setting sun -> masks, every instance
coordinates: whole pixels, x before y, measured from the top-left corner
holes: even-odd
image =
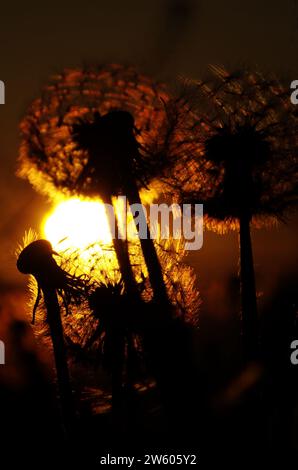
[[[71,273],[92,275],[93,279],[104,283],[108,276],[109,282],[117,282],[120,276],[116,254],[113,248],[112,239],[104,204],[99,200],[92,200],[76,198],[72,198],[60,202],[45,216],[41,228],[43,236],[50,241],[54,249],[61,256],[60,260]],[[127,228],[123,211],[127,208],[122,199],[117,197],[113,202],[119,224],[118,228],[122,236],[128,236],[130,244],[130,253],[136,277],[139,278],[138,265],[146,274],[146,268],[143,264],[139,246],[132,237],[135,228],[131,214],[127,214],[129,222]]]
[[[82,200],[77,198],[73,198],[59,203],[54,209],[46,218],[43,225],[43,231],[47,239],[52,243],[53,247],[59,251],[70,248],[83,250],[87,248],[91,245],[100,242],[104,244],[111,244],[111,237],[105,212],[104,205],[99,201]]]

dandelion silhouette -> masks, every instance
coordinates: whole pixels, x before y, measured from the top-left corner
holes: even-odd
[[[168,145],[169,134],[166,130],[168,118],[164,104],[168,99],[164,87],[137,73],[133,68],[116,65],[101,66],[82,70],[67,70],[55,77],[49,85],[45,88],[41,98],[33,102],[21,124],[22,141],[19,162],[19,175],[28,179],[38,189],[54,198],[57,193],[77,193],[100,197],[110,205],[113,195],[126,194],[130,204],[140,203],[139,189],[146,187],[154,178],[159,176],[165,163],[161,157],[160,149]],[[148,238],[140,240],[145,262],[154,294],[164,304],[169,304],[164,282],[163,275],[153,242],[147,229]],[[125,241],[116,237],[113,241],[123,279],[129,291],[137,292]]]
[[[98,321],[97,326],[90,337],[85,346],[87,350],[100,341],[103,335],[102,347],[103,365],[112,374],[112,403],[113,411],[120,412],[124,394],[124,390],[133,390],[134,383],[139,375],[137,369],[141,370],[141,363],[139,355],[141,351],[140,339],[137,333],[137,319],[140,313],[141,302],[135,299],[135,297],[125,293],[123,289],[123,283],[115,284],[99,285],[91,294],[89,300],[90,307],[93,315]]]
[[[145,380],[153,376],[162,395],[163,405],[167,410],[169,400],[176,396],[176,389],[186,387],[186,381],[177,388],[177,381],[182,373],[178,364],[181,360],[185,371],[189,365],[184,362],[186,355],[183,342],[186,319],[193,324],[197,323],[198,298],[194,289],[184,287],[185,298],[180,298],[181,290],[174,295],[175,286],[171,291],[171,300],[176,299],[176,308],[178,319],[160,323],[160,305],[153,300],[147,301],[132,296],[125,292],[122,283],[97,286],[90,295],[89,302],[92,315],[97,321],[83,348],[87,352],[95,348],[101,351],[103,364],[112,377],[112,409],[116,414],[120,413],[124,403],[126,407],[133,403],[131,399],[134,395],[136,382]],[[188,269],[180,265],[179,275],[189,274]],[[146,281],[138,285],[140,291],[146,290]]]
[[[69,304],[73,298],[77,304],[86,294],[86,284],[82,279],[72,276],[58,266],[53,257],[55,253],[52,248],[51,244],[46,240],[35,240],[23,249],[19,255],[17,262],[17,267],[20,272],[24,274],[29,274],[34,276],[38,285],[38,293],[34,308],[33,317],[33,323],[36,309],[42,292],[47,312],[47,322],[49,326],[52,340],[58,381],[62,407],[64,422],[67,431],[69,431],[74,415],[72,404],[72,395],[68,369],[64,337],[57,292],[62,296],[65,305]]]
[[[173,318],[166,322],[161,320],[162,314],[160,307],[152,298],[149,280],[145,277],[137,285],[141,296],[130,295],[124,288],[122,281],[108,278],[92,282],[89,297],[89,310],[85,304],[76,315],[74,307],[73,314],[64,317],[65,332],[70,352],[77,362],[82,360],[95,364],[103,365],[111,377],[112,393],[112,409],[118,417],[122,416],[123,409],[132,407],[129,411],[134,412],[135,385],[141,382],[146,386],[149,379],[155,378],[158,389],[163,391],[163,406],[168,407],[169,396],[177,389],[177,382],[180,371],[174,356],[184,357],[181,343],[170,344],[172,349],[166,347],[172,337],[174,327],[179,320],[181,336],[177,335],[176,341],[180,341],[187,323],[193,326],[197,326],[200,301],[193,269],[181,261],[181,246],[172,246],[173,242],[168,241],[166,245],[157,246],[159,259],[166,274],[165,279],[167,291],[173,307]],[[170,361],[174,363],[169,367]],[[128,424],[125,418],[124,423]]]
[[[120,418],[124,406],[133,406],[132,398],[135,394],[135,383],[143,382],[146,387],[149,377],[155,377],[159,388],[164,390],[163,368],[168,364],[162,366],[161,360],[164,354],[164,342],[168,341],[169,332],[173,327],[173,322],[169,322],[166,327],[161,328],[159,307],[153,301],[149,282],[146,277],[138,276],[142,281],[137,284],[142,299],[126,294],[117,267],[117,272],[112,272],[103,265],[101,270],[90,271],[90,276],[77,276],[69,273],[77,273],[78,253],[61,253],[57,259],[59,267],[53,257],[53,249],[47,240],[36,240],[37,235],[29,231],[17,252],[20,256],[25,245],[25,252],[18,264],[23,273],[33,273],[40,280],[39,272],[44,273],[45,281],[56,288],[61,312],[63,308],[70,313],[63,316],[64,337],[69,357],[74,368],[82,362],[95,365],[103,364],[111,376],[113,409]],[[174,310],[175,316],[181,320],[181,330],[185,322],[197,326],[200,301],[193,269],[182,262],[183,248],[182,241],[167,240],[157,246],[159,258],[165,272],[166,288]],[[40,327],[40,320],[35,330],[40,341],[44,341],[46,347],[49,347],[47,330]],[[38,310],[38,318],[47,317],[47,304],[40,302]],[[36,298],[38,289],[31,279],[29,285],[32,299]],[[97,253],[93,261],[98,267],[103,257]],[[164,398],[165,406],[172,387],[168,385]],[[133,262],[137,264],[139,256],[137,251],[133,256]],[[176,381],[177,369],[171,380]],[[33,310],[37,310],[39,295]],[[155,340],[157,334],[159,341],[158,346]],[[31,239],[36,239],[32,246]],[[179,349],[176,344],[175,354]],[[66,290],[68,294],[63,301]],[[141,273],[142,266],[138,266]],[[33,301],[29,305],[33,308]]]
[[[112,65],[85,70],[68,70],[53,79],[40,98],[33,102],[21,124],[22,139],[19,162],[19,175],[28,179],[36,189],[53,199],[60,195],[83,195],[100,197],[105,202],[111,202],[112,197],[119,194],[126,194],[130,204],[140,202],[139,190],[145,188],[167,168],[177,148],[175,139],[179,140],[179,152],[184,145],[183,136],[176,134],[176,120],[166,107],[168,97],[163,88],[130,68]],[[160,366],[160,357],[164,354],[163,341],[168,333],[166,326],[169,322],[161,320],[169,305],[169,296],[174,313],[186,319],[197,320],[199,300],[198,293],[194,285],[195,279],[192,269],[181,264],[184,249],[171,242],[154,245],[149,236],[141,245],[145,263],[140,262],[139,250],[129,242],[129,252],[124,239],[115,248],[121,273],[129,298],[140,299],[138,285],[131,273],[131,260],[136,260],[141,267],[141,275],[149,273],[149,283],[141,297],[151,298],[149,292],[153,289],[156,302],[152,317],[153,326],[148,348],[151,352],[160,381],[164,383],[162,376],[170,361],[171,352],[177,346],[173,346],[179,334],[175,337],[167,351],[167,357]],[[97,310],[99,314],[97,323],[88,314],[79,320],[73,315],[66,316],[67,331],[81,344],[85,345],[95,332],[103,328],[111,330],[113,323],[100,308],[100,301]],[[169,393],[179,374],[173,364],[163,387]],[[123,333],[119,338],[119,350],[123,352]],[[158,335],[158,349],[153,339]],[[122,307],[120,312],[116,311],[114,315],[124,313]],[[119,364],[123,356],[119,353]],[[158,332],[161,322],[164,326]]]
[[[106,204],[112,205],[112,196],[122,194],[126,195],[131,206],[136,203],[141,207],[141,201],[138,188],[140,184],[146,185],[144,179],[148,179],[149,173],[142,159],[139,149],[139,145],[134,135],[134,119],[130,113],[122,111],[112,111],[101,117],[97,112],[92,123],[83,122],[73,126],[75,140],[82,149],[88,150],[89,160],[78,180],[85,181],[88,176],[94,181],[98,181],[99,195]],[[147,226],[146,237],[140,239],[141,247],[155,298],[166,306],[168,300],[161,268],[146,220],[144,212],[142,216]],[[127,282],[127,287],[131,292],[134,285],[132,270],[128,268],[129,264],[129,256],[120,240],[113,240],[124,282]]]
[[[244,348],[249,359],[256,356],[258,347],[258,330],[256,292],[250,230],[251,226],[267,225],[283,217],[288,210],[297,202],[297,171],[298,123],[297,114],[290,102],[287,91],[273,78],[268,80],[260,74],[245,70],[232,74],[219,67],[212,67],[213,74],[209,81],[190,81],[186,83],[184,92],[190,111],[188,133],[193,143],[193,151],[187,156],[189,163],[180,174],[174,173],[168,181],[172,190],[176,190],[181,201],[191,203],[199,202],[204,204],[205,224],[208,228],[221,232],[232,229],[239,230],[240,240],[240,267]]]

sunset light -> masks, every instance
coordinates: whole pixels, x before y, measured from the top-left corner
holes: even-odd
[[[43,225],[43,231],[45,236],[52,244],[56,250],[61,251],[68,249],[76,249],[83,250],[87,248],[91,245],[100,242],[104,244],[111,244],[111,237],[105,212],[104,205],[99,201],[82,200],[78,198],[73,198],[59,203],[45,219]]]
[[[2,46],[0,78],[1,191],[0,246],[0,370],[1,462],[9,462],[10,467],[41,468],[45,462],[62,470],[117,465],[135,469],[139,464],[242,468],[260,462],[267,469],[277,462],[285,469],[298,462],[298,279],[297,246],[298,224],[298,0],[232,2],[191,0],[73,2],[2,2],[0,40]]]

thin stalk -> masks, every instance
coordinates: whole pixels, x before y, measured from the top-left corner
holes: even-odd
[[[153,291],[154,299],[162,305],[168,308],[170,304],[165,285],[161,267],[151,235],[146,216],[144,212],[140,215],[144,218],[144,222],[146,225],[146,238],[140,238],[140,242],[142,250],[145,263],[148,271],[150,283]],[[139,194],[138,189],[135,183],[131,182],[129,188],[127,192],[128,200],[130,205],[137,204],[142,208],[142,203]]]
[[[57,376],[62,412],[65,429],[67,436],[71,431],[74,421],[74,413],[73,400],[68,367],[67,360],[66,349],[64,339],[63,328],[60,313],[60,309],[56,291],[55,288],[43,285],[41,286],[47,311],[47,321],[49,325],[52,340]]]
[[[257,359],[259,342],[258,331],[258,318],[256,292],[255,276],[253,258],[252,246],[250,228],[250,217],[244,215],[240,217],[240,231],[239,235],[240,245],[240,274],[241,296],[241,305],[243,328],[243,334],[244,352],[248,360]]]
[[[131,265],[126,240],[119,239],[119,229],[116,211],[114,210],[114,215],[109,211],[108,207],[113,207],[112,196],[105,196],[104,198],[101,196],[105,205],[106,210],[106,214],[109,226],[113,239],[113,246],[115,251],[121,274],[127,292],[133,295],[138,295],[138,291],[136,282]],[[112,235],[115,227],[115,236]]]

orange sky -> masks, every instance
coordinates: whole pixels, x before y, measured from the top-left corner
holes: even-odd
[[[168,78],[183,74],[193,77],[201,77],[209,63],[219,63],[231,68],[243,63],[252,66],[257,65],[266,72],[274,72],[287,80],[298,79],[297,45],[298,41],[298,8],[293,0],[239,2],[235,0],[223,2],[218,1],[183,0],[182,5],[176,0],[176,9],[168,7],[174,3],[167,0],[153,0],[149,2],[136,0],[82,3],[74,1],[40,3],[30,1],[16,5],[8,2],[1,6],[0,55],[1,59],[0,78],[6,82],[6,104],[0,107],[0,152],[0,189],[1,207],[0,230],[0,281],[2,285],[23,282],[23,278],[16,272],[12,254],[18,241],[29,227],[38,228],[45,212],[50,208],[44,199],[35,193],[26,182],[18,180],[14,175],[18,148],[18,123],[30,101],[38,95],[40,88],[50,74],[64,67],[80,64],[84,61],[105,61],[137,63],[146,73],[155,73],[160,78]],[[255,258],[257,273],[271,289],[278,276],[290,269],[296,257],[297,224],[293,223],[272,231],[261,231],[254,235]],[[200,252],[191,254],[191,261],[196,267],[202,289],[207,291],[218,280],[227,281],[230,275],[237,273],[237,239],[235,234],[223,237],[213,234],[206,234],[203,248]]]

